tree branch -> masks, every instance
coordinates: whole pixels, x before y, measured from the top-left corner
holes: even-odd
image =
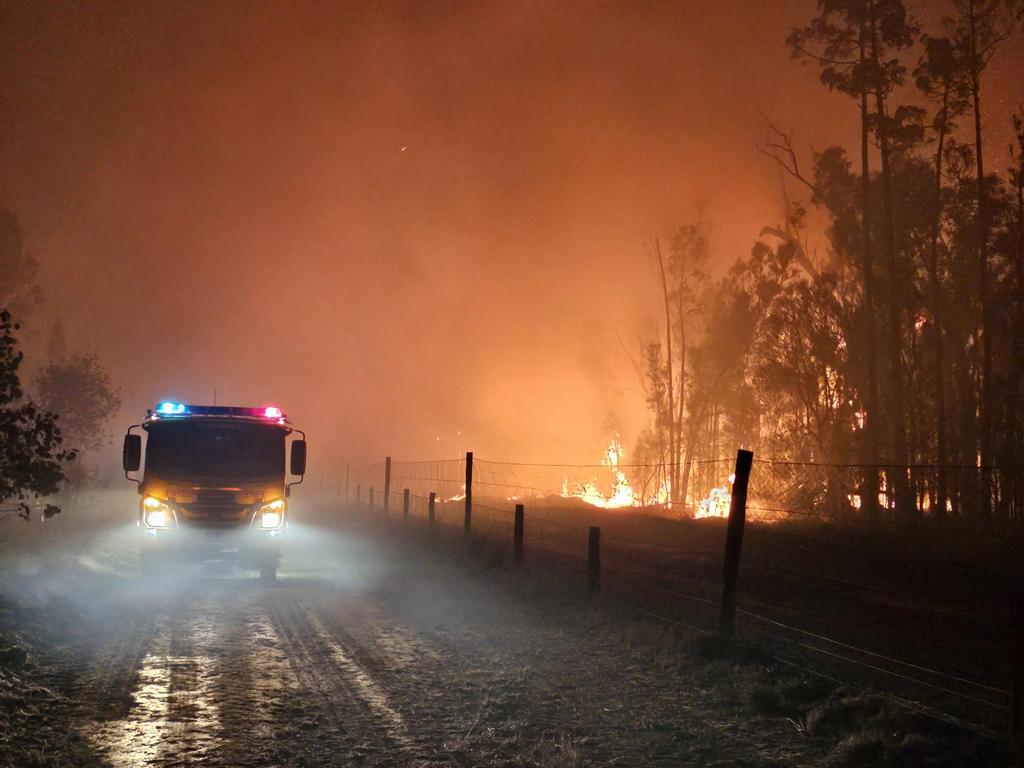
[[[794,253],[797,260],[803,268],[815,281],[820,277],[820,273],[810,260],[801,242],[791,234],[775,227],[768,226],[764,226],[759,233],[759,237],[763,237],[766,235],[771,235],[791,245],[794,249]]]
[[[789,175],[805,186],[833,215],[838,217],[838,211],[821,189],[801,171],[799,159],[789,134],[780,129],[765,116],[761,114],[762,124],[766,131],[766,137],[763,143],[754,142],[755,147],[764,155],[772,159]]]

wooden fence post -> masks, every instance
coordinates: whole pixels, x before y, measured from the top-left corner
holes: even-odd
[[[387,455],[385,462],[385,472],[383,498],[383,506],[385,514],[389,513],[390,505],[391,473],[391,457]]]
[[[432,491],[429,493],[428,504],[428,523],[431,528],[435,525],[435,515],[436,493]]]
[[[350,462],[346,462],[345,483],[345,493],[344,498],[346,504],[350,501]]]
[[[596,526],[589,527],[588,546],[588,591],[592,596],[600,589],[600,528]]]
[[[409,518],[410,502],[410,489],[406,488],[407,489],[403,489],[403,507],[402,511],[403,515],[403,521],[407,522]]]
[[[753,457],[753,452],[739,449],[737,453],[734,481],[732,487],[723,564],[723,579],[719,623],[719,634],[726,639],[733,639],[736,629],[736,587],[745,522],[747,492]]]
[[[515,506],[515,526],[512,533],[512,555],[514,560],[518,563],[522,562],[522,538],[523,508],[520,503]]]
[[[1016,602],[1016,609],[1013,656],[1013,674],[1010,729],[1010,749],[1016,765],[1024,765],[1024,595],[1018,595]]]
[[[466,459],[464,506],[465,511],[464,522],[464,537],[468,538],[470,536],[472,527],[472,492],[473,470],[473,452],[466,452]]]
[[[356,505],[361,504],[361,484],[356,484]]]
[[[374,486],[370,486],[368,493],[368,506],[371,511],[374,507]]]

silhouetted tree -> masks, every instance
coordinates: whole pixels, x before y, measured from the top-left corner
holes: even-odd
[[[872,81],[871,74],[871,52],[869,42],[869,8],[864,0],[818,0],[819,14],[805,27],[792,30],[786,41],[794,58],[815,60],[821,68],[821,80],[829,88],[858,99],[860,119],[860,159],[861,173],[860,248],[862,288],[866,325],[866,364],[868,380],[864,396],[867,463],[878,464],[880,460],[880,442],[878,428],[881,421],[878,375],[876,302],[877,293],[871,223],[869,145],[872,117],[869,105]],[[866,508],[870,517],[877,517],[878,479],[874,473],[866,472]],[[824,203],[831,208],[833,204],[823,199]]]
[[[786,199],[785,225],[762,228],[762,234],[780,242],[774,247],[760,241],[721,278],[688,290],[690,314],[680,312],[669,254],[663,254],[666,329],[672,336],[673,403],[668,402],[669,369],[661,342],[648,348],[646,389],[656,425],[645,441],[674,425],[676,447],[697,470],[693,483],[684,470],[678,487],[705,492],[725,479],[706,460],[723,458],[718,446],[741,444],[784,461],[751,493],[772,496],[788,509],[795,505],[832,514],[946,515],[1007,521],[1024,519],[1024,486],[1012,471],[993,473],[988,466],[1019,466],[1024,414],[1024,121],[1016,120],[1012,165],[1004,178],[985,172],[979,153],[985,149],[976,119],[971,144],[957,140],[958,117],[978,112],[984,66],[1003,33],[1012,3],[958,0],[943,35],[920,37],[900,0],[820,0],[818,15],[787,38],[794,57],[817,62],[824,85],[854,98],[860,107],[860,158],[852,161],[843,147],[827,147],[803,163],[791,135],[766,119],[762,150],[806,190],[806,201]],[[798,232],[810,206],[827,217],[825,254],[812,253]],[[909,104],[904,65],[914,41],[919,41],[914,81],[928,108]],[[985,454],[985,418],[1008,426]],[[1004,334],[992,333],[991,317],[1008,318]],[[984,282],[978,253],[986,249]]]
[[[119,409],[121,403],[119,389],[112,385],[107,372],[95,354],[86,353],[50,359],[42,369],[36,382],[35,394],[45,408],[61,415],[61,429],[65,443],[79,451],[94,450],[108,444],[110,440],[107,422]]]
[[[981,75],[994,54],[996,48],[1010,33],[1012,22],[1012,4],[1002,0],[954,0],[957,13],[954,37],[965,59],[974,118],[974,140],[977,200],[977,242],[978,286],[980,303],[982,358],[980,416],[980,460],[983,467],[993,464],[992,417],[994,402],[993,375],[993,327],[991,314],[989,265],[990,211],[985,179],[981,103]],[[983,472],[982,508],[978,511],[986,518],[990,513],[991,497],[987,472]]]
[[[661,287],[665,337],[663,350],[661,340],[643,346],[637,367],[648,405],[654,419],[653,437],[665,446],[661,454],[672,503],[679,510],[685,505],[689,480],[689,468],[692,463],[698,429],[694,408],[691,404],[694,385],[690,372],[692,364],[688,357],[701,310],[701,296],[708,279],[705,269],[710,256],[710,225],[699,210],[694,223],[679,227],[672,236],[666,253],[657,238],[652,246]],[[645,450],[649,451],[651,441],[648,437]]]
[[[14,323],[8,310],[0,307],[0,510],[7,512],[19,510],[27,520],[29,511],[27,499],[55,494],[64,476],[64,464],[74,458],[76,452],[62,448],[62,434],[58,427],[56,414],[44,409],[25,397],[19,374],[23,354],[18,348],[15,334],[19,326]]]
[[[956,119],[968,110],[969,98],[964,63],[953,41],[945,37],[932,37],[925,35],[922,39],[924,53],[915,74],[918,87],[937,107],[930,126],[935,136],[934,175],[934,207],[929,248],[928,269],[933,341],[935,407],[936,463],[941,466],[948,462],[946,421],[947,417],[945,380],[943,303],[940,279],[939,255],[943,212],[943,162],[947,138],[954,127]],[[947,503],[945,473],[941,470],[937,473],[936,502],[937,514],[944,515]]]
[[[888,99],[893,90],[902,84],[906,71],[899,57],[900,52],[911,45],[916,28],[908,17],[902,0],[868,0],[864,4],[867,17],[870,51],[868,81],[875,100],[874,123],[880,158],[883,246],[886,279],[888,355],[889,410],[888,419],[891,430],[893,464],[900,465],[908,463],[906,407],[902,355],[902,315],[900,298],[903,282],[898,262],[895,230],[892,169],[894,148],[893,137],[900,120],[889,115]],[[904,469],[894,468],[891,473],[898,505],[906,515],[911,513],[911,505]]]
[[[672,332],[676,337],[679,357],[678,386],[679,399],[677,412],[673,415],[677,435],[682,435],[688,418],[693,423],[693,408],[689,406],[690,392],[693,388],[687,372],[687,348],[692,342],[692,325],[702,309],[701,295],[707,284],[708,278],[706,270],[711,253],[709,224],[700,208],[694,222],[678,228],[672,238],[668,266],[671,286],[670,299],[674,315]],[[672,493],[674,502],[685,501],[688,490],[690,473],[694,456],[695,429],[692,423],[686,429],[686,439],[673,456]],[[683,456],[684,465],[680,473],[680,456]]]
[[[1015,226],[1010,226],[1015,284],[1012,342],[1009,352],[1011,363],[1008,387],[1009,445],[1007,459],[1009,466],[1018,466],[1021,461],[1020,447],[1024,432],[1020,410],[1022,380],[1024,376],[1024,299],[1024,117],[1015,114],[1012,119],[1015,141],[1009,148],[1011,163],[1007,173],[1015,201]],[[1024,483],[1018,483],[1015,489],[1015,505],[1024,508]]]

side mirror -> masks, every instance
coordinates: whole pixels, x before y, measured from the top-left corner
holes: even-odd
[[[295,440],[291,443],[290,456],[290,474],[297,476],[303,476],[306,471],[306,461],[307,453],[305,440]]]
[[[142,441],[140,435],[132,434],[126,434],[124,439],[123,450],[123,467],[125,472],[134,472],[139,470],[141,462],[141,457]]]

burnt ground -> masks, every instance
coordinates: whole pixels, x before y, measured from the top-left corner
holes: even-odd
[[[315,526],[296,515],[278,583],[268,586],[226,562],[179,566],[155,575],[139,568],[132,530],[118,526],[11,547],[1,560],[5,597],[0,615],[0,665],[0,763],[15,765],[223,766],[576,766],[897,765],[960,764],[940,740],[906,731],[894,752],[882,743],[893,736],[873,731],[885,706],[866,696],[779,674],[757,659],[727,654],[679,631],[622,620],[610,606],[588,604],[570,573],[555,569],[516,573],[497,557],[458,557],[450,544],[430,547],[354,516],[336,514],[328,525]],[[867,720],[867,728],[851,726],[852,712]]]

